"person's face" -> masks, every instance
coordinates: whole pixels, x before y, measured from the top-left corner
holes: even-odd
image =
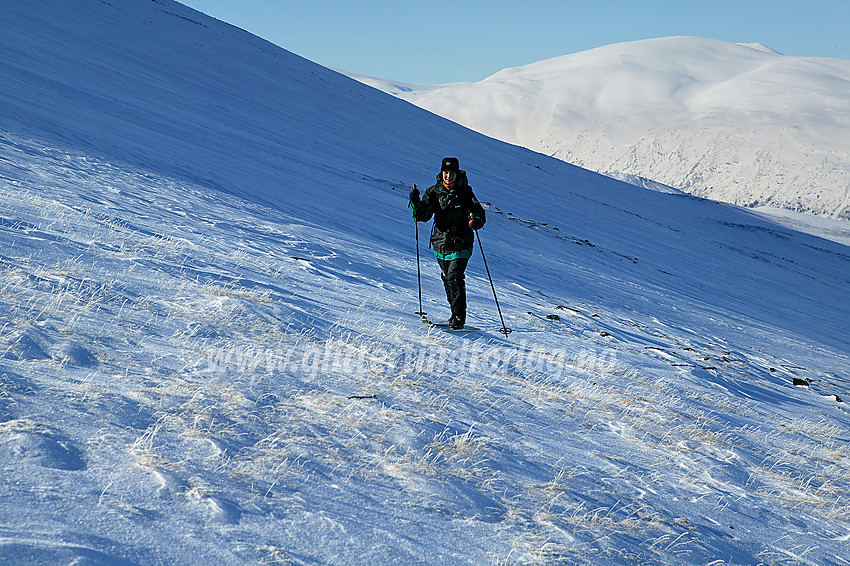
[[[449,185],[455,182],[457,175],[456,171],[447,170],[443,170],[442,173],[442,177],[445,184]]]

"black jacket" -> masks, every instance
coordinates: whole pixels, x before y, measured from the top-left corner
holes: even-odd
[[[459,171],[456,181],[451,191],[441,181],[441,174],[437,175],[437,183],[427,189],[419,202],[410,205],[414,220],[425,223],[433,217],[434,221],[430,240],[436,256],[441,259],[471,258],[474,242],[474,231],[469,227],[470,215],[478,219],[482,225],[486,222],[486,215],[468,183],[466,171]]]

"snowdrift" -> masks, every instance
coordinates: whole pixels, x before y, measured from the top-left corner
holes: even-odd
[[[0,14],[0,417],[0,463],[4,471],[0,562],[120,564],[288,563],[292,564],[779,563],[790,559],[842,565],[850,524],[850,461],[847,412],[850,249],[763,219],[750,211],[686,195],[636,187],[470,131],[171,1],[43,1],[7,4]],[[428,184],[443,155],[457,155],[489,214],[481,235],[511,335],[503,337],[478,255],[468,270],[470,321],[483,331],[461,337],[427,329],[417,319],[414,231],[406,205],[410,183]],[[423,248],[425,311],[446,312],[436,267]]]

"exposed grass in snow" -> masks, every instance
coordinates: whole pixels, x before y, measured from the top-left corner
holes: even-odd
[[[745,211],[686,196],[643,190],[474,134],[167,0],[69,3],[43,0],[4,5],[0,152],[0,564],[795,564],[847,565],[844,548],[850,535],[847,395],[850,253],[839,243],[815,239]],[[489,214],[483,237],[510,336],[500,335],[489,283],[476,254],[467,273],[471,321],[482,331],[458,336],[426,328],[417,320],[414,230],[405,206],[410,182],[422,183],[445,150],[460,155]],[[424,308],[437,319],[446,309],[433,257],[422,262]]]
[[[7,253],[2,257],[3,369],[0,384],[0,439],[11,511],[27,506],[34,516],[74,522],[133,550],[115,552],[136,562],[168,562],[175,551],[192,563],[209,554],[221,560],[293,563],[417,562],[519,564],[590,563],[743,564],[842,563],[839,550],[850,529],[850,472],[846,416],[834,401],[812,402],[808,392],[769,383],[758,351],[698,351],[673,335],[665,347],[643,347],[638,338],[616,342],[590,331],[572,339],[547,328],[511,341],[490,334],[461,340],[392,314],[406,298],[377,289],[371,272],[352,284],[367,307],[353,302],[338,309],[339,279],[323,280],[288,248],[287,239],[269,244],[260,260],[229,234],[233,224],[261,226],[275,234],[299,234],[290,219],[275,221],[267,210],[185,188],[177,204],[163,190],[153,203],[145,196],[167,181],[104,165],[70,184],[54,156],[31,162],[40,184],[23,177],[14,197],[0,202]],[[56,535],[45,532],[26,548],[57,558]],[[202,210],[204,222],[168,223]],[[578,306],[559,312],[578,317],[585,311]],[[74,192],[84,182],[86,202]],[[729,394],[734,382],[745,395]]]

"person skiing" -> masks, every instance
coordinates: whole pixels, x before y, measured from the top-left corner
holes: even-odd
[[[472,255],[474,242],[474,230],[481,229],[486,221],[485,212],[469,185],[466,172],[459,169],[459,160],[455,157],[445,157],[441,163],[441,169],[437,176],[437,183],[425,190],[422,199],[415,183],[410,193],[409,208],[415,221],[426,222],[434,218],[430,243],[439,264],[448,302],[451,306],[450,327],[455,330],[462,329],[465,324],[467,307],[465,283],[465,270]]]

